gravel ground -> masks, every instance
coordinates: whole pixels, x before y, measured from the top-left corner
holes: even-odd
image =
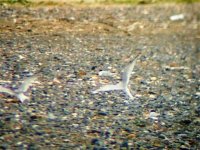
[[[200,150],[200,70],[200,13],[199,9],[200,3],[186,5],[178,4],[129,6],[125,5],[93,6],[42,6],[32,7],[12,6],[0,5],[0,85],[15,88],[26,77],[38,74],[39,78],[37,83],[28,91],[32,100],[20,103],[17,99],[6,94],[0,94],[0,149],[92,149],[96,150],[117,149],[149,149],[153,150],[164,149]],[[130,89],[134,94],[135,100],[130,100],[123,92],[117,91],[92,94],[92,91],[97,89],[103,84],[119,82],[121,78],[120,74],[124,67],[135,57],[137,53],[142,53],[133,71],[130,81]],[[175,21],[169,20],[171,15],[183,14],[184,18]],[[100,71],[106,71],[113,73],[112,76],[99,76]]]

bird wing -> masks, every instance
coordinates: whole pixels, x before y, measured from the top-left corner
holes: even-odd
[[[137,57],[140,55],[137,55],[133,61],[126,67],[125,68],[123,71],[122,76],[122,82],[126,87],[128,85],[130,78],[131,74],[136,63]]]
[[[119,82],[119,83],[115,85],[113,84],[109,84],[105,85],[94,91],[91,93],[95,93],[93,94],[103,91],[108,91],[119,90],[123,90],[124,86],[123,88],[122,82]]]
[[[29,96],[28,98],[25,94],[24,96],[24,93],[20,93],[15,96],[23,103],[25,100],[29,100]]]
[[[37,76],[33,76],[31,77],[30,77],[24,80],[22,84],[20,86],[17,91],[19,92],[23,92],[22,93],[27,91],[32,84],[38,77]]]
[[[134,98],[131,93],[129,89],[126,87],[124,91],[129,97],[130,99],[134,99]]]
[[[0,85],[0,93],[6,93],[10,95],[15,95],[15,92],[8,88],[6,88]]]

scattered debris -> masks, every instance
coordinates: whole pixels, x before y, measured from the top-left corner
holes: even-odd
[[[176,15],[170,16],[170,20],[173,21],[183,20],[185,18],[184,14],[180,14]]]
[[[99,76],[114,76],[112,75],[114,74],[109,71],[101,71],[97,74],[99,74]]]
[[[190,68],[189,67],[181,66],[177,67],[179,66],[176,67],[166,66],[164,66],[165,69],[170,70],[189,70]]]

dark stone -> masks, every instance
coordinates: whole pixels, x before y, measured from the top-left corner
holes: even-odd
[[[131,133],[132,131],[132,129],[127,127],[123,129],[126,130],[124,131]]]
[[[28,29],[27,32],[32,32],[32,29]]]
[[[110,144],[113,145],[117,144],[117,142],[115,141],[111,141]]]
[[[11,120],[11,116],[6,116],[5,119],[5,121],[10,121]]]
[[[187,125],[188,125],[193,121],[189,119],[184,119],[180,121],[180,124]]]
[[[91,140],[91,144],[94,145],[100,145],[100,143],[99,139],[95,138]]]
[[[46,51],[46,49],[42,48],[40,48],[39,51],[41,53],[45,53]]]
[[[95,130],[91,130],[90,133],[96,133],[100,134],[101,132],[102,131]]]
[[[94,147],[93,150],[99,150],[99,148],[98,147]]]
[[[195,112],[199,118],[200,116],[200,106],[198,106],[195,110]]]
[[[5,142],[4,144],[2,144],[0,145],[0,149],[5,150],[7,150],[8,146]]]
[[[120,146],[120,147],[125,148],[127,148],[127,150],[129,146],[128,145],[128,141],[123,141],[121,145]]]
[[[91,70],[95,70],[97,67],[98,66],[93,66],[92,65]]]
[[[46,133],[42,131],[38,131],[37,130],[36,135],[39,135],[40,136],[45,134]]]
[[[141,80],[140,83],[146,85],[147,85],[147,82],[145,80]]]
[[[26,47],[27,49],[31,49],[32,47],[31,43],[30,45],[29,43]]]
[[[30,116],[30,119],[33,120],[37,120],[38,118],[38,117],[34,115],[35,116]]]
[[[5,124],[1,119],[0,122],[0,128],[3,128]]]
[[[32,143],[30,143],[27,148],[29,150],[37,150],[38,148],[36,144]]]
[[[104,132],[105,138],[109,138],[110,136],[110,132],[106,131],[105,134]]]
[[[99,114],[97,115],[107,116],[108,114],[108,112],[105,112],[101,111],[97,113]]]
[[[2,112],[0,112],[0,116],[3,116],[5,114]]]

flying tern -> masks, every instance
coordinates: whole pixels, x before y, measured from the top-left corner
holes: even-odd
[[[137,55],[133,61],[127,66],[125,68],[122,73],[122,79],[119,83],[115,84],[108,84],[103,86],[96,90],[92,92],[94,94],[100,92],[108,91],[121,90],[125,92],[129,97],[131,99],[133,99],[134,98],[131,93],[128,87],[129,82],[130,80],[131,74],[136,63],[137,59],[139,55]]]
[[[6,93],[12,96],[14,96],[18,98],[22,103],[26,100],[29,100],[30,98],[24,94],[28,91],[29,88],[35,81],[38,77],[37,76],[33,76],[31,77],[30,77],[24,80],[20,86],[15,90],[14,90],[7,88],[4,87],[0,85],[0,93]]]

